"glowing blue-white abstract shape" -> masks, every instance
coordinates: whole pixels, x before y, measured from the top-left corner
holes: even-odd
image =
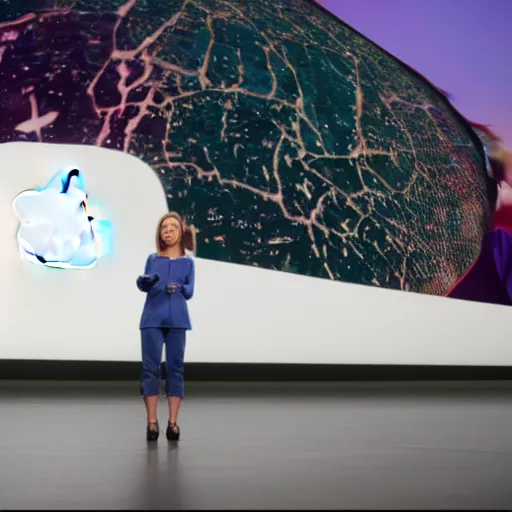
[[[80,172],[76,169],[59,172],[45,187],[21,192],[13,202],[13,208],[20,222],[17,238],[20,255],[35,264],[59,268],[89,269],[93,267],[101,257],[110,252],[112,244],[111,223],[103,220],[99,221],[88,215],[87,206],[87,195],[84,181]]]

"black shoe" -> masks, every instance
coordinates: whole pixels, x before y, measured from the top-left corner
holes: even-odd
[[[147,426],[147,430],[146,435],[147,441],[157,441],[159,437],[159,426],[157,422],[149,422]],[[154,425],[156,425],[156,430],[151,428],[150,427]]]
[[[180,430],[178,425],[176,424],[172,425],[169,421],[168,423],[166,432],[166,436],[169,441],[178,441],[180,437]]]

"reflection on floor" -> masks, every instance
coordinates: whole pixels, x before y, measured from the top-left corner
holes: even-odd
[[[148,446],[145,440],[145,420],[137,383],[24,382],[0,381],[0,508],[67,509],[202,509],[237,508],[318,509],[447,508],[492,510],[512,507],[512,382],[451,383],[348,383],[332,384],[266,383],[251,384],[189,383],[181,417],[182,441],[171,445],[162,435],[156,445]],[[161,427],[165,427],[166,412],[163,400],[161,404]]]

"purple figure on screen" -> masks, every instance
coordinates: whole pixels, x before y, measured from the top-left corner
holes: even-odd
[[[468,273],[448,296],[455,298],[504,305],[512,305],[512,236],[507,230],[498,228],[490,232],[484,239],[480,256]]]
[[[494,224],[494,229],[485,235],[479,257],[466,275],[462,278],[447,296],[454,298],[504,305],[512,305],[512,189],[509,184],[512,180],[512,161],[511,154],[502,147],[500,139],[485,127],[472,123],[475,130],[481,138],[486,148],[489,159],[489,167],[490,175],[495,179],[495,197],[490,199],[495,203]]]

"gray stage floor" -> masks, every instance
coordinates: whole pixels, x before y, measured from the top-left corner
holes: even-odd
[[[512,509],[512,385],[508,382],[455,383],[287,384],[227,384],[189,383],[181,417],[182,441],[170,445],[163,434],[157,444],[149,447],[145,440],[145,419],[136,383],[38,383],[0,381],[0,508],[71,509],[218,509],[222,508],[341,509]],[[161,405],[161,424],[164,428],[167,417],[163,401]]]

